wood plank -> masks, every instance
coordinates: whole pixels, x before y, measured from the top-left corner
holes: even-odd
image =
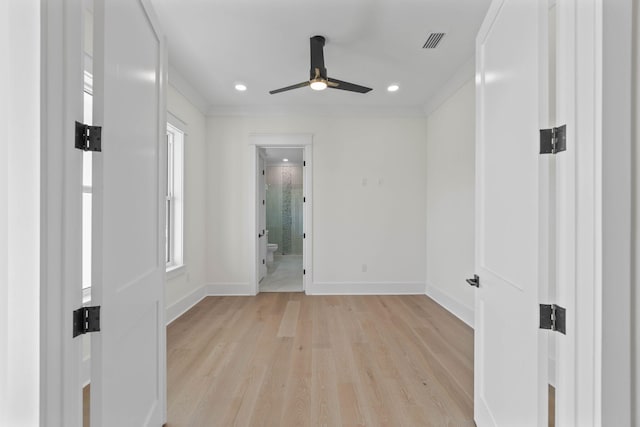
[[[168,426],[237,426],[260,425],[283,426],[361,426],[365,425],[396,426],[436,425],[473,426],[473,383],[469,380],[473,364],[473,333],[469,328],[425,296],[313,296],[281,293],[259,295],[255,297],[208,297],[171,324],[167,329],[168,375]]]
[[[281,321],[277,336],[280,337],[294,337],[296,332],[298,317],[300,306],[300,301],[288,301],[284,314]]]

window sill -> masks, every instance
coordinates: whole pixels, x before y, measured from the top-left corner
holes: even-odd
[[[166,270],[166,278],[169,279],[173,279],[181,275],[185,274],[186,270],[186,266],[183,264],[180,265],[168,266]]]

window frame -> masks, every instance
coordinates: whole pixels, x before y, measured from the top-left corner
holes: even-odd
[[[166,224],[165,247],[166,272],[169,278],[173,277],[184,272],[185,264],[184,225],[184,150],[187,133],[185,124],[172,114],[167,113],[167,136],[166,140],[167,148],[166,175],[166,195],[165,212],[167,216],[165,220]]]

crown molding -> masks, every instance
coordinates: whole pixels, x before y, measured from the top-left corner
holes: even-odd
[[[439,90],[427,101],[422,112],[428,116],[432,113],[456,92],[466,83],[475,77],[475,54],[473,54]]]
[[[168,83],[181,94],[204,115],[207,116],[208,107],[208,103],[192,85],[171,65],[169,65],[168,74]]]
[[[339,116],[358,117],[424,117],[426,112],[420,107],[399,107],[377,106],[353,106],[304,105],[300,106],[210,106],[207,113],[209,117],[304,117],[312,116],[317,117],[335,117]]]

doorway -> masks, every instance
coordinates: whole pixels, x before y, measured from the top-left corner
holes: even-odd
[[[254,179],[255,209],[254,228],[255,244],[251,261],[255,264],[254,275],[255,294],[262,292],[301,292],[309,289],[311,274],[311,212],[311,148],[312,136],[308,134],[283,134],[279,135],[252,135],[249,140],[255,148],[252,152]]]
[[[303,147],[262,147],[258,150],[263,168],[260,172],[261,184],[259,190],[263,196],[260,212],[261,214],[260,223],[265,225],[261,230],[264,234],[261,243],[261,254],[264,254],[263,263],[260,271],[259,292],[303,292],[303,247],[304,235],[303,208],[304,204],[303,173]]]

